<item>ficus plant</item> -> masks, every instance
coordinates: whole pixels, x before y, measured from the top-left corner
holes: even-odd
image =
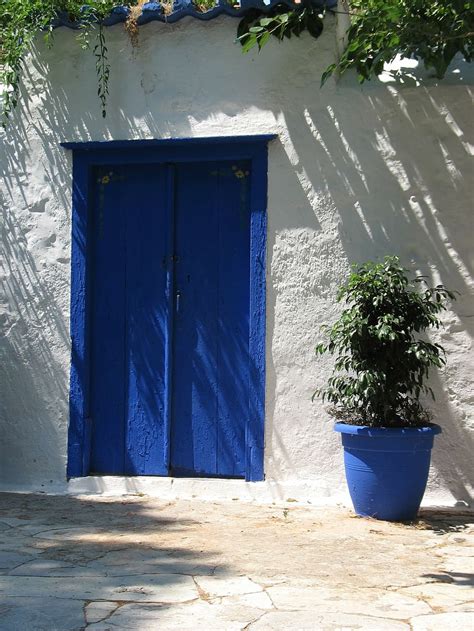
[[[447,308],[447,302],[455,298],[455,294],[441,285],[433,287],[427,286],[425,277],[418,276],[410,280],[409,272],[401,265],[398,257],[392,256],[379,263],[371,262],[354,266],[346,283],[340,289],[336,300],[346,304],[339,318],[332,326],[323,328],[328,340],[316,346],[316,354],[335,354],[334,371],[325,388],[316,391],[312,398],[318,395],[331,404],[330,414],[337,419],[351,424],[378,427],[396,427],[423,426],[429,423],[429,414],[420,402],[420,396],[425,393],[435,396],[426,381],[431,368],[440,368],[446,363],[444,347],[426,339],[422,333],[441,326],[439,314]]]

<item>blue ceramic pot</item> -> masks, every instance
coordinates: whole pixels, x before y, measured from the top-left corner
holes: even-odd
[[[431,452],[435,435],[441,433],[441,428],[435,425],[419,428],[374,428],[336,423],[333,429],[341,434],[344,451],[345,472],[350,494],[357,514],[389,521],[409,521],[415,519],[425,490],[429,471]]]

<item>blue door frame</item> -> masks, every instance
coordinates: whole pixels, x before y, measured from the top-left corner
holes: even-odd
[[[91,439],[90,396],[90,309],[88,291],[88,282],[91,241],[90,211],[94,169],[103,165],[136,164],[170,164],[213,161],[246,160],[251,162],[250,201],[250,299],[249,348],[251,363],[249,398],[249,418],[246,429],[245,466],[245,478],[249,481],[264,480],[265,347],[265,321],[266,289],[265,276],[266,244],[267,166],[267,145],[274,135],[242,137],[70,143],[62,143],[63,148],[73,150],[72,237],[71,268],[71,338],[70,419],[68,441],[68,477],[87,476],[90,471]]]

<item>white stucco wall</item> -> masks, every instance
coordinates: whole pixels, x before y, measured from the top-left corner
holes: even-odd
[[[208,24],[186,19],[171,27],[154,23],[142,28],[139,48],[133,50],[121,25],[107,30],[112,68],[108,117],[102,120],[97,99],[93,55],[81,51],[70,30],[58,29],[53,50],[47,50],[40,40],[26,67],[26,91],[7,131],[1,132],[2,294],[0,307],[1,347],[1,488],[65,490],[68,413],[71,155],[58,145],[63,141],[208,136],[277,133],[269,152],[266,432],[265,465],[267,484],[257,486],[266,497],[332,502],[345,496],[340,443],[320,402],[311,403],[311,393],[329,377],[331,361],[313,356],[321,323],[332,321],[338,312],[334,296],[351,263],[397,253],[404,263],[462,293],[445,318],[446,327],[435,336],[447,348],[449,364],[430,380],[437,396],[434,415],[445,431],[436,443],[427,503],[469,502],[473,481],[474,378],[472,341],[474,332],[473,267],[473,136],[471,95],[474,69],[459,61],[441,83],[414,71],[418,78],[401,82],[376,82],[359,87],[351,76],[319,88],[321,71],[334,59],[335,29],[329,27],[318,42],[307,36],[281,45],[272,41],[262,53],[244,56],[233,42],[237,21],[222,17]]]

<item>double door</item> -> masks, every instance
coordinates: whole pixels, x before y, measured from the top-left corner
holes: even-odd
[[[88,281],[89,290],[91,473],[129,475],[172,475],[222,477],[245,477],[246,448],[252,368],[249,352],[250,257],[250,163],[245,161],[105,166],[93,170]]]

